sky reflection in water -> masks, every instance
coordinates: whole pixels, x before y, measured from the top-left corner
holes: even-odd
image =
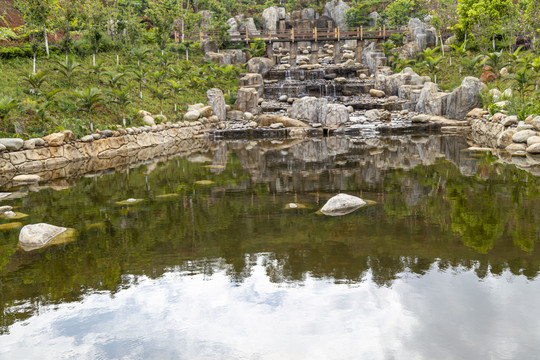
[[[186,274],[173,270],[156,279],[143,278],[111,297],[108,292],[89,295],[81,302],[43,308],[41,314],[11,327],[9,335],[0,337],[0,357],[16,359],[28,358],[55,359],[63,358],[94,359],[386,359],[533,359],[540,350],[540,309],[534,304],[540,295],[538,284],[505,271],[502,276],[488,276],[480,282],[472,269],[462,272],[430,270],[423,277],[405,272],[391,287],[379,286],[372,281],[369,274],[358,284],[336,284],[330,279],[316,279],[308,275],[302,283],[273,284],[266,274],[265,262],[267,255],[258,255],[257,264],[242,284],[233,284],[223,270],[211,276]]]

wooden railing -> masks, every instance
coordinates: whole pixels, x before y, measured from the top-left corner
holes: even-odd
[[[410,30],[408,27],[391,27],[383,26],[374,29],[361,27],[353,28],[349,27],[329,29],[322,29],[314,28],[312,31],[300,30],[294,28],[285,30],[267,31],[267,30],[250,33],[247,29],[231,35],[231,42],[243,42],[250,43],[257,39],[261,39],[267,42],[283,42],[314,41],[329,41],[352,40],[381,39],[387,39],[393,34],[402,34]],[[216,31],[207,31],[203,32],[185,34],[184,41],[202,41],[217,35]],[[177,40],[181,36],[175,36]]]

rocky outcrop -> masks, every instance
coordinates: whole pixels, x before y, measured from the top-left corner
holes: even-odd
[[[259,99],[259,95],[257,90],[253,88],[238,88],[237,98],[235,104],[235,109],[242,112],[248,112],[252,114],[257,114],[259,111],[258,107]]]
[[[226,121],[226,105],[223,92],[219,89],[213,88],[207,91],[207,104],[212,107],[213,112],[217,117],[219,121]]]
[[[341,193],[333,197],[321,208],[320,212],[325,215],[330,216],[341,216],[349,214],[366,205],[367,203],[359,197]]]
[[[472,77],[466,77],[462,82],[462,84],[451,93],[442,92],[436,84],[429,82],[425,83],[416,106],[416,111],[422,113],[430,114],[458,120],[464,119],[468,112],[476,107],[479,103],[479,96],[482,85],[479,79]]]
[[[345,14],[351,7],[345,2],[341,0],[335,0],[329,2],[325,4],[323,15],[333,19],[337,27],[346,27],[346,19]]]
[[[233,49],[231,50],[223,50],[219,53],[211,52],[207,52],[204,57],[205,61],[209,62],[213,62],[219,65],[238,65],[247,63],[247,58],[245,52],[241,50]]]
[[[305,97],[295,101],[290,111],[290,116],[293,118],[310,123],[323,123],[326,118],[327,107],[328,105],[328,100],[325,98]]]
[[[295,101],[290,111],[291,118],[292,117],[311,124],[319,123],[327,127],[335,127],[340,125],[349,121],[349,110],[345,105],[339,104],[329,104],[326,98],[305,97]]]
[[[409,26],[411,30],[408,36],[410,41],[416,42],[419,46],[421,50],[423,50],[429,47],[435,46],[436,42],[435,36],[436,32],[435,28],[432,27],[427,24],[416,18],[412,18],[409,22]]]
[[[401,47],[397,49],[396,49],[399,54],[398,58],[400,59],[409,60],[415,59],[422,51],[422,50],[416,41],[411,41]]]
[[[349,121],[349,112],[348,108],[344,105],[340,104],[328,104],[326,112],[326,116],[322,122],[321,122],[324,126],[329,127],[336,127]]]
[[[387,62],[387,58],[382,51],[376,48],[376,44],[372,42],[363,50],[362,55],[364,62],[368,68],[371,74],[375,74],[378,68],[382,66],[386,66]]]
[[[263,11],[262,16],[264,23],[263,22],[264,29],[269,31],[276,32],[277,28],[278,21],[286,19],[286,11],[284,7],[273,6],[268,8]]]
[[[472,77],[467,77],[463,79],[462,84],[449,94],[447,101],[447,110],[445,116],[451,119],[457,119],[459,120],[465,118],[466,114],[480,104],[479,94],[482,88],[482,84],[479,79]]]
[[[263,97],[264,95],[264,84],[262,75],[257,73],[247,73],[241,78],[240,79],[239,84],[241,88],[253,88],[258,91],[259,97]]]
[[[375,12],[371,12],[367,17],[369,22],[368,26],[371,28],[377,26],[378,22],[381,17],[378,12],[374,11]]]
[[[261,57],[257,57],[250,59],[248,62],[248,69],[249,73],[257,73],[263,76],[264,76],[271,70],[274,65],[274,64],[273,60],[267,58]]]
[[[404,69],[401,73],[391,75],[387,75],[382,72],[377,72],[375,79],[375,89],[383,91],[389,96],[398,96],[400,88],[405,85],[415,85],[413,86],[423,85],[425,82],[424,78],[415,73],[410,67]]]

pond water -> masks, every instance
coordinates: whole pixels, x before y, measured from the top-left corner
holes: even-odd
[[[539,269],[540,179],[514,167],[500,163],[491,153],[470,153],[461,137],[404,136],[366,139],[339,137],[306,140],[209,142],[205,151],[107,174],[95,174],[74,181],[71,187],[17,189],[13,199],[1,201],[30,216],[10,221],[23,224],[43,222],[78,230],[72,242],[27,252],[17,247],[19,228],[5,229],[8,219],[0,222],[0,355],[2,359],[476,359],[534,359],[540,351]],[[328,199],[341,191],[375,202],[348,215],[332,218],[316,213]],[[129,198],[144,200],[133,204],[118,203]]]

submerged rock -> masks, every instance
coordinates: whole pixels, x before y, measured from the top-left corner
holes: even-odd
[[[64,243],[73,240],[74,230],[68,232],[69,228],[60,227],[44,223],[25,225],[21,230],[19,236],[19,245],[26,251],[30,251],[54,244]]]
[[[358,197],[346,194],[341,193],[333,197],[321,208],[320,212],[328,216],[340,216],[349,214],[362,207],[367,204],[365,201]]]

